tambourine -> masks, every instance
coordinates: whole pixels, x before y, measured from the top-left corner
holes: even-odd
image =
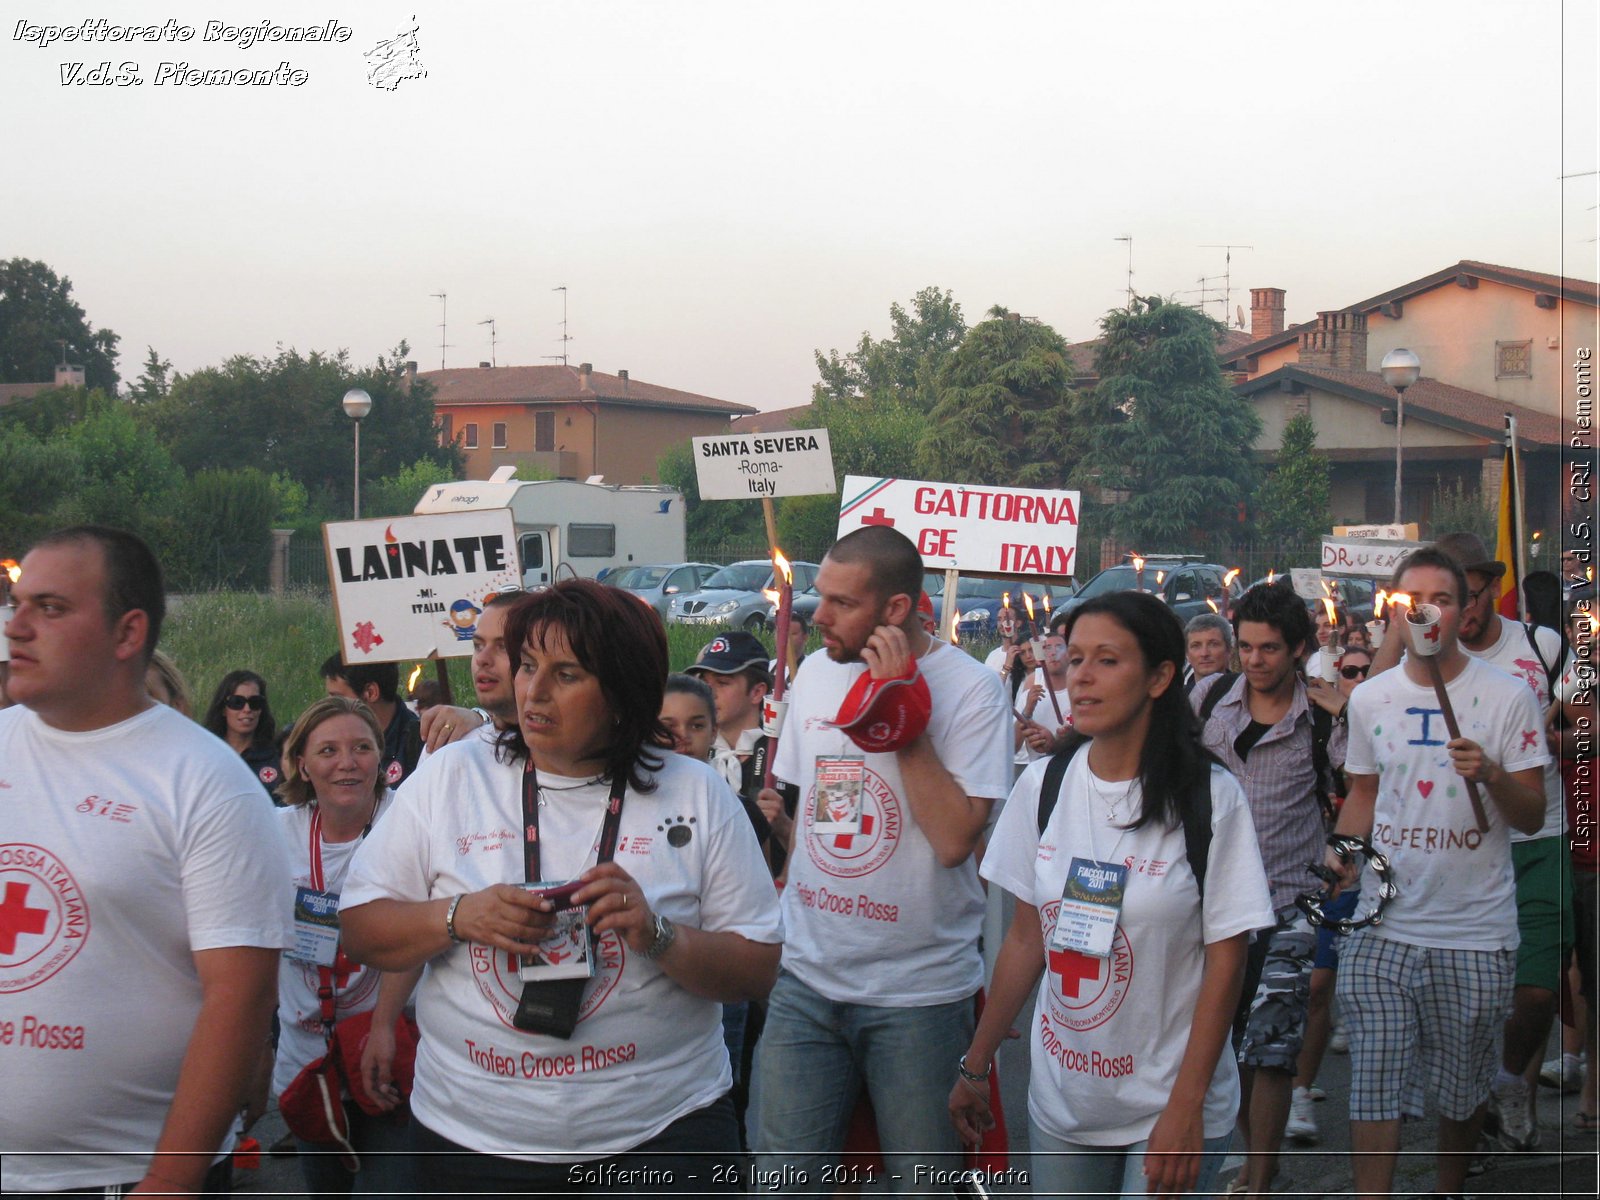
[[[1330,835],[1327,843],[1343,861],[1351,861],[1357,852],[1363,854],[1379,882],[1376,904],[1368,914],[1358,919],[1347,918],[1329,919],[1323,911],[1326,892],[1308,893],[1297,896],[1295,903],[1315,929],[1327,926],[1342,935],[1370,925],[1381,924],[1386,904],[1398,895],[1398,889],[1393,880],[1393,870],[1388,858],[1364,839],[1348,835]],[[1310,863],[1307,869],[1329,885],[1337,884],[1339,876],[1322,863]]]

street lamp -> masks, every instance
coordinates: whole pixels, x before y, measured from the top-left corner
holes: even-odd
[[[1421,365],[1418,357],[1408,349],[1396,348],[1385,355],[1380,366],[1380,372],[1386,384],[1397,392],[1394,504],[1394,524],[1399,525],[1402,520],[1401,496],[1402,492],[1403,402],[1404,391],[1416,383],[1420,376]]]
[[[345,413],[354,423],[354,518],[360,520],[360,423],[370,413],[373,401],[365,390],[358,388],[352,388],[345,393],[341,404]]]

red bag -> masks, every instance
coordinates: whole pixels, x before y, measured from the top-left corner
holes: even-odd
[[[304,1067],[284,1090],[279,1099],[279,1110],[290,1132],[298,1138],[317,1146],[334,1146],[340,1149],[340,1162],[353,1174],[360,1169],[360,1161],[349,1139],[350,1129],[344,1107],[338,1060],[331,1048],[329,1053]]]
[[[334,1028],[332,1053],[336,1053],[350,1097],[368,1115],[381,1115],[387,1110],[373,1103],[367,1091],[361,1069],[361,1057],[370,1035],[372,1015],[370,1010],[345,1019]],[[394,1032],[396,1051],[390,1074],[404,1102],[412,1092],[419,1032],[415,1020],[403,1015],[396,1022]]]

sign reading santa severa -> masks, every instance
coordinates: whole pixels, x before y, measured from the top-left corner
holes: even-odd
[[[867,525],[891,525],[914,540],[928,569],[954,569],[971,573],[1050,576],[1068,576],[1074,572],[1080,495],[1077,491],[974,486],[891,478],[845,476],[837,536]]]
[[[326,523],[323,530],[343,660],[348,664],[470,655],[477,621],[486,601],[498,592],[521,584],[513,517],[507,508]]]
[[[825,428],[753,434],[691,438],[698,488],[702,499],[736,499],[765,498],[834,493],[836,486],[828,432]]]

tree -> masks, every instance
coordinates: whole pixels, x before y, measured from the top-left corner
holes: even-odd
[[[116,368],[118,335],[108,329],[93,330],[82,308],[73,300],[71,279],[60,278],[43,262],[21,258],[0,261],[0,383],[30,383],[54,381],[56,365],[64,360],[84,367],[86,385],[115,395],[119,377]]]
[[[220,367],[206,368],[175,380],[168,394],[140,408],[141,414],[161,436],[178,463],[188,471],[251,465],[269,474],[285,473],[305,486],[323,511],[348,512],[352,501],[352,425],[339,404],[347,389],[360,386],[372,396],[373,408],[361,428],[362,477],[375,479],[395,474],[425,459],[448,469],[450,478],[460,477],[460,457],[456,446],[441,446],[435,425],[431,386],[420,379],[408,387],[399,366],[408,349],[403,343],[389,359],[358,370],[343,351],[335,355],[280,349],[274,358],[232,357]]]
[[[937,380],[938,399],[919,445],[918,466],[925,478],[1005,486],[1060,486],[1065,480],[1084,440],[1075,415],[1078,406],[1070,385],[1072,373],[1065,341],[1050,327],[995,306],[986,320],[970,330],[958,349],[945,360]]]
[[[757,544],[765,539],[764,524],[759,504],[747,501],[705,501],[700,498],[690,442],[685,440],[672,446],[658,458],[657,473],[662,484],[678,489],[684,496],[686,519],[686,541],[698,547],[732,544]],[[711,553],[707,549],[695,553]]]
[[[134,403],[148,403],[165,397],[170,391],[169,375],[172,367],[171,361],[161,359],[153,347],[147,347],[148,352],[140,377],[128,390],[128,398]]]
[[[1315,426],[1308,413],[1299,413],[1284,428],[1276,466],[1257,494],[1253,511],[1258,531],[1265,536],[1283,541],[1310,542],[1330,529],[1330,466],[1325,456],[1317,453]]]
[[[1133,301],[1129,308],[1111,311],[1102,321],[1103,338],[1096,365],[1101,381],[1080,416],[1094,428],[1088,453],[1075,474],[1079,482],[1131,493],[1110,515],[1115,534],[1147,550],[1175,551],[1200,545],[1210,536],[1229,536],[1238,526],[1241,505],[1255,489],[1255,471],[1250,451],[1260,431],[1260,420],[1245,401],[1235,396],[1222,378],[1214,347],[1219,324],[1193,308],[1152,297]]]
[[[894,398],[915,404],[922,412],[931,409],[936,399],[935,380],[944,361],[961,342],[967,330],[960,307],[951,293],[930,285],[913,296],[911,313],[895,302],[890,305],[891,337],[876,341],[864,331],[855,350],[842,355],[836,350],[814,352],[821,381],[813,387],[813,400],[828,398],[837,400]]]
[[[427,489],[435,485],[451,481],[457,477],[450,467],[424,457],[393,475],[375,481],[368,487],[363,488],[363,516],[372,517],[410,514]],[[525,479],[525,475],[519,471],[518,480]]]
[[[276,503],[271,477],[253,467],[236,470],[206,470],[193,475],[176,493],[173,507],[184,535],[162,560],[171,588],[208,587],[265,587],[268,581],[272,542],[271,531]]]

